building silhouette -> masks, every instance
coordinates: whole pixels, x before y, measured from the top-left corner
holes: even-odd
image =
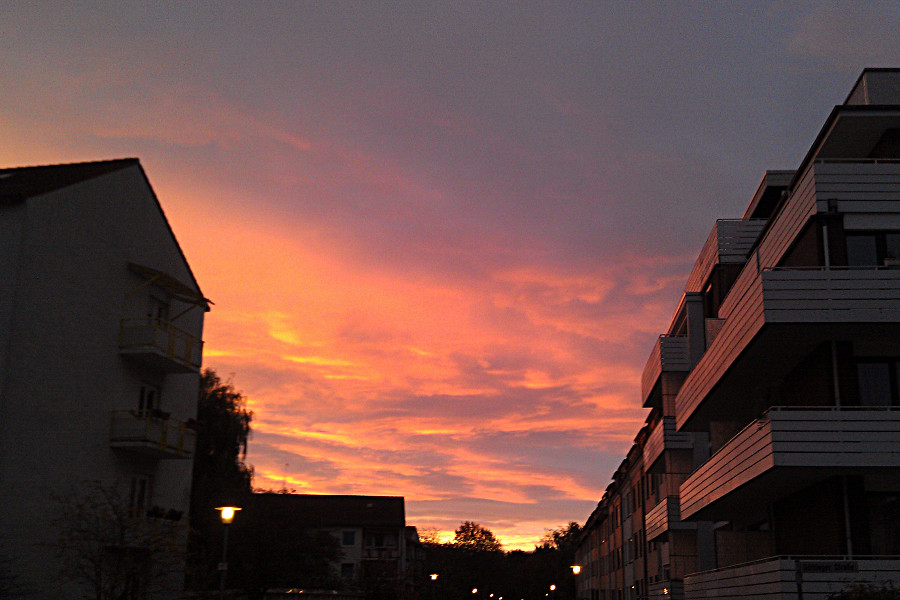
[[[191,423],[196,414],[203,319],[208,306],[138,160],[121,160],[0,170],[0,505],[0,553],[6,557],[2,583],[17,598],[82,598],[90,575],[77,576],[66,552],[96,553],[97,569],[128,598],[181,593],[184,581],[184,555],[195,433]],[[163,570],[153,563],[155,551],[168,561]],[[116,532],[106,528],[112,515],[119,518]]]
[[[668,330],[654,344],[641,379],[642,402],[651,412],[587,524],[579,549],[578,598],[622,600],[661,598],[824,599],[855,583],[900,584],[900,159],[900,69],[865,69],[843,104],[836,106],[796,171],[767,171],[741,219],[717,221],[694,265]]]
[[[405,523],[405,498],[396,496],[374,496],[277,493],[254,493],[247,507],[280,529],[289,530],[293,524],[309,530],[330,534],[339,544],[338,557],[329,565],[341,589],[366,592],[366,597],[399,599],[413,597],[415,567],[422,558],[416,528]],[[278,578],[294,587],[302,587],[304,582],[289,569]],[[285,590],[270,590],[270,596],[288,595]]]

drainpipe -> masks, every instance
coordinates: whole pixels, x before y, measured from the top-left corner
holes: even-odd
[[[851,525],[849,503],[849,498],[847,482],[847,475],[841,477],[842,485],[844,517],[845,530],[847,553],[849,558],[853,558],[853,550],[851,530]]]
[[[838,366],[837,343],[835,340],[831,340],[831,348],[832,368],[835,406],[840,408],[841,404],[840,387],[840,382]]]

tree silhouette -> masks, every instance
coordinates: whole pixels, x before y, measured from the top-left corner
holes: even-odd
[[[97,600],[117,600],[161,593],[174,593],[180,591],[183,581],[183,533],[176,522],[138,512],[125,498],[117,485],[104,485],[99,482],[89,481],[62,494],[53,494],[53,501],[58,507],[53,523],[58,535],[56,546],[58,554],[63,562],[61,577],[83,589],[85,598]]]
[[[453,545],[458,548],[475,551],[484,552],[501,551],[501,544],[490,530],[472,521],[465,521],[455,531],[455,535]]]
[[[253,415],[246,407],[246,397],[238,391],[230,380],[223,382],[213,369],[205,369],[201,374],[198,400],[197,437],[192,484],[190,519],[193,534],[189,548],[188,587],[196,590],[213,589],[216,584],[216,567],[221,551],[222,526],[216,507],[227,505],[242,506],[250,496],[253,471],[245,462]]]

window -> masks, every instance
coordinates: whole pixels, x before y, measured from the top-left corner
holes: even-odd
[[[142,413],[146,411],[151,411],[159,408],[160,388],[157,386],[150,384],[142,384],[140,387],[139,402],[138,410]]]
[[[877,266],[889,264],[895,261],[900,262],[900,232],[867,232],[863,233],[848,233],[846,238],[848,263],[849,266]]]
[[[151,480],[149,476],[145,475],[136,475],[131,478],[129,498],[129,513],[133,516],[140,517],[144,515],[149,504],[151,492]]]
[[[867,495],[868,512],[871,529],[872,554],[885,555],[895,555],[900,553],[900,496],[894,493],[871,493]]]
[[[857,362],[857,371],[860,405],[865,406],[889,406],[898,404],[898,372],[900,372],[900,365],[896,359],[874,359]]]
[[[147,316],[151,319],[168,320],[169,304],[166,300],[164,300],[152,295],[149,298],[147,312]]]
[[[341,573],[340,575],[342,579],[351,579],[354,577],[355,569],[355,565],[352,563],[341,563]],[[353,532],[344,532],[345,534],[348,533],[355,533]]]
[[[355,531],[342,531],[342,546],[354,546],[356,542],[355,541]]]

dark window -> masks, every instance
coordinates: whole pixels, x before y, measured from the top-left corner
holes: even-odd
[[[342,531],[342,546],[351,546],[355,545],[355,531]]]
[[[874,493],[867,496],[872,548],[872,554],[879,555],[893,555],[900,554],[900,495],[885,493]]]
[[[167,301],[151,295],[149,298],[147,310],[147,316],[152,319],[167,320],[169,312],[169,304]]]
[[[341,579],[352,579],[354,575],[354,569],[355,565],[352,563],[341,563]],[[348,533],[353,533],[352,531]]]
[[[898,372],[900,372],[900,364],[895,360],[869,360],[857,362],[857,371],[860,405],[865,406],[889,406],[898,404]]]
[[[865,233],[848,233],[846,237],[848,262],[848,266],[873,266],[890,265],[900,261],[900,232],[867,232]]]
[[[140,388],[139,405],[138,409],[142,412],[147,411],[151,411],[159,408],[159,403],[160,391],[159,387],[149,384],[143,384]]]
[[[149,476],[143,475],[136,475],[131,478],[129,501],[129,512],[132,516],[141,517],[143,516],[149,504],[151,492],[151,481]]]

